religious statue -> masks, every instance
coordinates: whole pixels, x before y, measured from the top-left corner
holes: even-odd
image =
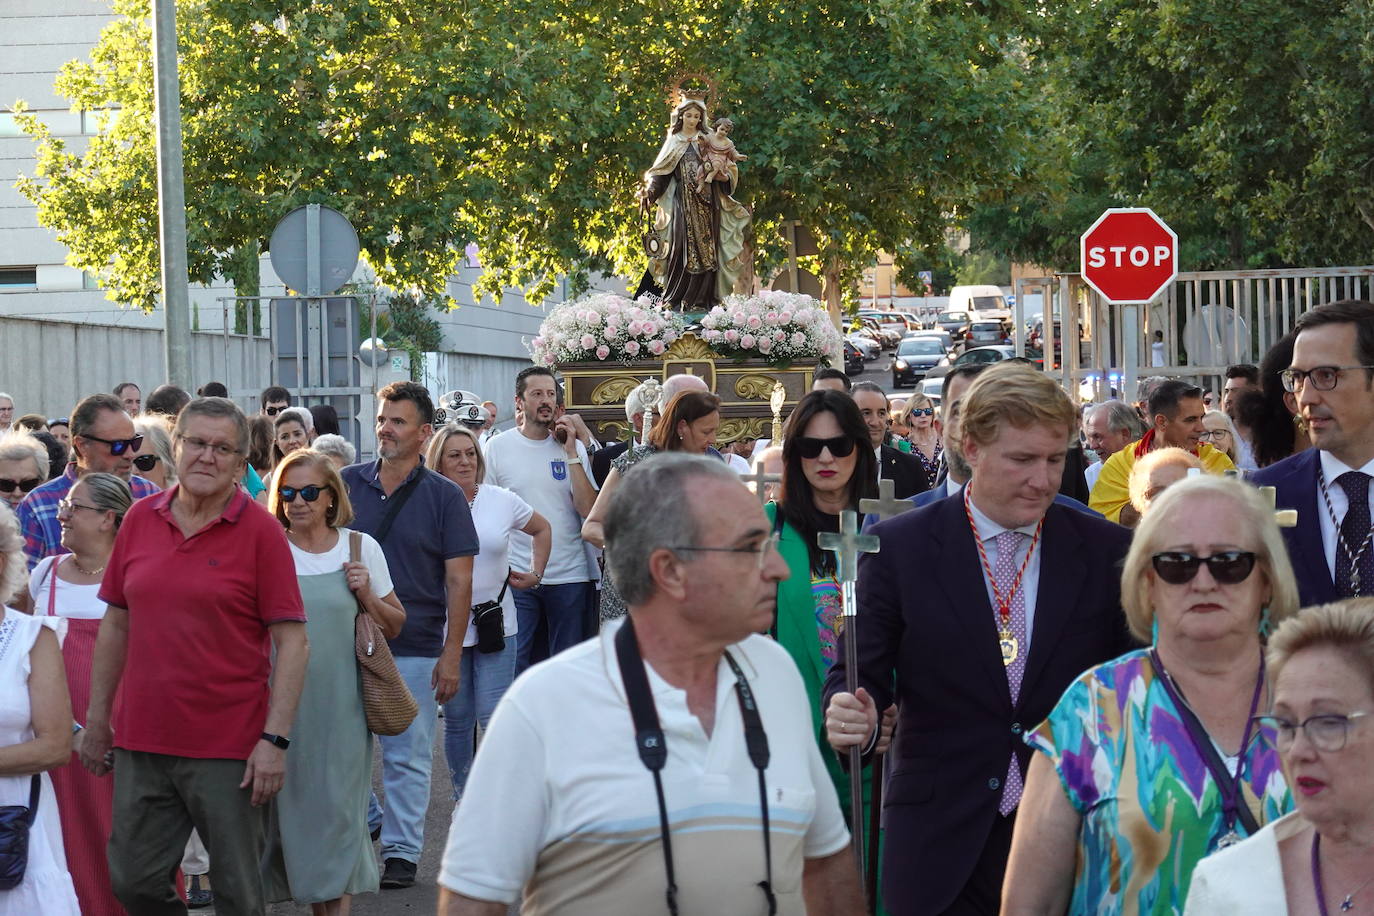
[[[733,292],[744,268],[750,210],[731,196],[738,185],[738,154],[728,136],[733,125],[727,118],[718,123],[725,128],[721,136],[708,127],[707,101],[683,93],[673,110],[665,141],[654,163],[645,174],[645,182],[639,197],[642,210],[652,216],[652,235],[662,244],[646,245],[650,256],[650,275],[662,291],[662,299],[686,311],[706,311]]]

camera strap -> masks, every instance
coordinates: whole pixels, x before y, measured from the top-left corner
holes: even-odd
[[[646,670],[634,631],[632,618],[627,617],[614,639],[617,658],[636,734],[635,738],[639,757],[654,779],[659,815],[661,840],[667,881],[666,897],[669,914],[678,916],[677,893],[669,823],[661,775],[667,760],[666,740],[657,715]],[[771,842],[766,783],[766,770],[770,757],[768,742],[751,688],[742,670],[726,650],[724,656],[736,679],[735,687],[740,708],[747,752],[757,772],[764,846],[766,878],[758,884],[767,899],[769,916],[777,913],[776,899],[772,889]]]

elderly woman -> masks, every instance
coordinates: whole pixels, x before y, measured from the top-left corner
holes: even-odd
[[[311,650],[293,732],[284,785],[274,801],[264,877],[269,900],[309,903],[315,916],[348,912],[351,894],[378,890],[379,874],[365,817],[371,788],[371,736],[367,728],[354,648],[355,618],[360,611],[369,614],[387,638],[398,636],[406,615],[395,594],[384,554],[372,536],[346,529],[353,516],[347,490],[330,459],[310,449],[297,449],[287,456],[275,471],[267,507],[285,527],[307,616],[306,630]]]
[[[47,449],[32,433],[26,430],[9,432],[0,437],[0,501],[15,510],[28,493],[48,479],[49,457]]]
[[[1374,602],[1366,597],[1307,609],[1298,617],[1283,623],[1271,641],[1267,655],[1274,686],[1273,712],[1259,721],[1273,731],[1289,782],[1296,790],[1296,811],[1271,823],[1247,841],[1206,859],[1197,869],[1187,900],[1188,916],[1241,913],[1251,916],[1374,912]]]
[[[1256,713],[1268,707],[1269,689],[1263,654],[1263,634],[1295,611],[1297,599],[1291,568],[1270,507],[1257,491],[1238,481],[1206,475],[1176,483],[1163,494],[1137,529],[1122,574],[1122,599],[1132,634],[1153,645],[1088,670],[1070,686],[1046,722],[1025,737],[1035,750],[1016,827],[1003,894],[1003,914],[1177,913],[1186,897],[1193,870],[1207,854],[1238,841],[1286,813],[1293,804],[1273,743],[1274,730],[1254,723]]]
[[[325,455],[334,463],[336,468],[341,469],[356,462],[356,449],[349,441],[339,434],[331,433],[326,433],[318,436],[312,444],[311,448]]]
[[[1208,443],[1214,448],[1224,453],[1235,462],[1237,451],[1237,435],[1230,417],[1220,410],[1210,409],[1205,412],[1203,419],[1205,430],[1199,437],[1199,441]]]
[[[20,884],[9,890],[0,890],[0,916],[80,916],[81,911],[66,863],[58,805],[47,772],[67,764],[72,750],[72,715],[60,648],[52,627],[55,621],[25,615],[4,606],[22,587],[27,571],[18,521],[6,505],[0,505],[0,806],[38,806],[29,835],[27,864]]]
[[[133,461],[136,473],[165,490],[177,482],[175,462],[172,456],[172,444],[168,426],[161,415],[142,414],[134,420],[135,431],[144,438]]]
[[[61,528],[61,545],[71,553],[41,559],[30,575],[29,590],[35,615],[63,621],[61,649],[73,709],[84,713],[90,699],[90,677],[98,629],[108,606],[97,598],[102,576],[110,557],[118,529],[133,499],[127,481],[109,473],[91,473],[81,477],[58,507],[57,518]],[[123,916],[125,911],[112,892],[106,850],[111,831],[113,804],[113,782],[90,775],[74,757],[71,765],[54,770],[52,776],[65,839],[68,864],[84,916]],[[81,724],[74,725],[79,745]]]
[[[900,414],[900,422],[908,431],[906,436],[911,445],[911,453],[920,460],[927,479],[928,487],[934,487],[942,453],[941,437],[935,426],[935,408],[930,398],[917,392],[907,400]]]
[[[1171,447],[1156,450],[1149,453],[1134,464],[1128,481],[1128,490],[1131,512],[1123,511],[1121,523],[1133,528],[1167,487],[1187,477],[1191,470],[1203,468],[1197,457],[1180,448]]]
[[[634,445],[611,461],[612,468],[600,490],[596,502],[584,522],[581,532],[583,538],[597,548],[604,547],[604,520],[611,498],[621,479],[634,465],[660,452],[681,451],[693,454],[704,454],[714,446],[716,433],[720,424],[720,397],[705,391],[694,390],[682,392],[673,397],[655,420],[646,445]],[[602,580],[600,614],[602,622],[624,616],[627,609],[608,573]]]
[[[476,724],[485,729],[496,706],[515,676],[515,640],[518,624],[512,588],[531,588],[540,582],[553,544],[551,524],[514,492],[484,481],[486,467],[475,429],[451,423],[437,431],[428,446],[426,464],[459,486],[467,499],[480,544],[472,572],[472,601],[477,608],[494,603],[500,607],[492,621],[500,620],[501,647],[480,646],[477,620],[471,618],[464,639],[458,692],[444,706],[445,751],[450,770],[455,802],[461,799],[474,754]],[[514,572],[508,565],[509,543],[517,531],[533,538],[531,572]]]

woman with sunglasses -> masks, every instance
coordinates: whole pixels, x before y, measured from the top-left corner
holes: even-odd
[[[176,467],[172,455],[171,438],[167,424],[160,415],[141,415],[134,420],[135,430],[143,439],[133,461],[135,472],[164,490],[177,483]]]
[[[636,464],[661,452],[680,451],[692,454],[710,454],[720,423],[720,398],[711,392],[695,390],[681,392],[672,398],[655,419],[646,445],[634,445],[611,461],[611,469],[581,530],[582,538],[599,549],[604,546],[604,519],[609,507],[611,496],[616,490],[620,481]],[[625,616],[626,607],[608,574],[602,580],[600,595],[600,617],[603,622]]]
[[[849,814],[849,778],[826,741],[821,704],[822,689],[826,674],[837,659],[842,597],[833,553],[819,549],[817,534],[838,531],[840,511],[858,509],[859,499],[877,497],[877,462],[865,422],[852,397],[842,391],[821,388],[803,397],[788,419],[782,444],[781,499],[764,507],[778,537],[778,549],[791,574],[777,585],[775,637],[792,657],[802,676],[812,712],[813,730],[848,822]],[[865,808],[869,806],[870,782],[865,778]]]
[[[406,615],[394,592],[384,554],[374,538],[360,533],[360,562],[350,561],[353,532],[345,527],[354,517],[345,486],[329,457],[307,448],[291,452],[276,469],[267,507],[285,527],[306,612],[310,652],[305,681],[295,719],[283,788],[274,799],[263,875],[269,900],[309,903],[314,916],[347,913],[351,894],[378,890],[380,878],[366,817],[371,788],[372,746],[365,718],[354,647],[355,618],[360,608],[374,619],[387,639],[399,634]]]
[[[1292,572],[1271,508],[1256,490],[1238,481],[1206,475],[1175,483],[1159,497],[1136,530],[1122,573],[1121,596],[1132,635],[1151,646],[1090,669],[1071,685],[1046,721],[1024,737],[1034,750],[1018,818],[1003,893],[1003,914],[1088,913],[1177,914],[1186,898],[1193,871],[1206,855],[1240,841],[1293,808],[1271,727],[1256,724],[1255,716],[1269,707],[1271,684],[1264,665],[1263,636],[1297,609],[1297,595]]]
[[[47,448],[29,431],[12,431],[0,436],[0,500],[15,510],[28,494],[48,479],[49,459]]]
[[[911,453],[919,459],[926,474],[928,486],[934,488],[942,455],[942,440],[935,426],[934,405],[930,398],[918,392],[908,399],[902,411],[902,425],[909,429],[906,437],[911,446]]]
[[[58,507],[57,516],[61,529],[61,546],[71,552],[40,560],[30,576],[29,589],[34,616],[62,618],[61,648],[72,707],[82,718],[90,700],[90,684],[96,637],[108,605],[98,600],[98,592],[121,522],[133,500],[128,482],[110,473],[92,473],[81,477]],[[112,892],[106,849],[112,829],[114,781],[92,775],[76,760],[51,772],[62,824],[68,865],[85,916],[121,916],[126,912]],[[81,721],[76,721],[74,753],[80,753]]]
[[[1274,686],[1274,709],[1260,721],[1273,732],[1289,783],[1295,789],[1296,811],[1267,825],[1253,837],[1200,863],[1189,891],[1186,913],[1192,916],[1232,913],[1285,915],[1296,914],[1374,913],[1374,601],[1354,599],[1306,609],[1301,615],[1284,623],[1270,642],[1267,659]]]

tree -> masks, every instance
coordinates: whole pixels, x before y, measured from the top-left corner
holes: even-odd
[[[1167,0],[1149,5],[1120,0],[1067,0],[1053,5],[1037,37],[1035,54],[1043,104],[1036,156],[1016,189],[987,196],[969,224],[974,238],[1014,258],[1062,268],[1078,264],[1078,237],[1107,206],[1150,205],[1179,233],[1182,262],[1188,270],[1366,263],[1374,246],[1374,162],[1367,136],[1374,109],[1368,90],[1374,72],[1374,47],[1350,36],[1374,34],[1374,15],[1368,3],[1307,0]]]
[[[1031,154],[1021,127],[1033,113],[1030,65],[1014,35],[1024,25],[1018,4],[937,0],[804,0],[794,3],[713,0],[680,6],[601,0],[392,0],[182,0],[180,20],[190,275],[196,282],[227,275],[248,286],[244,252],[262,251],[275,221],[295,205],[329,202],[355,223],[364,255],[384,284],[440,300],[467,243],[477,242],[485,269],[478,295],[517,285],[541,300],[562,274],[579,284],[598,271],[636,279],[645,267],[634,191],[664,136],[666,87],[679,71],[708,73],[720,90],[712,115],[731,115],[746,162],[739,197],[754,207],[758,267],[766,274],[784,256],[777,228],[784,219],[798,218],[817,240],[818,253],[807,265],[834,289],[849,284],[877,249],[940,250],[946,225],[987,190],[1003,187]],[[158,293],[148,0],[113,0],[117,14],[88,62],[72,62],[60,75],[57,88],[79,108],[119,110],[82,155],[72,152],[31,119],[25,123],[41,144],[37,174],[19,185],[70,250],[72,264],[102,276],[112,298],[151,307]]]

